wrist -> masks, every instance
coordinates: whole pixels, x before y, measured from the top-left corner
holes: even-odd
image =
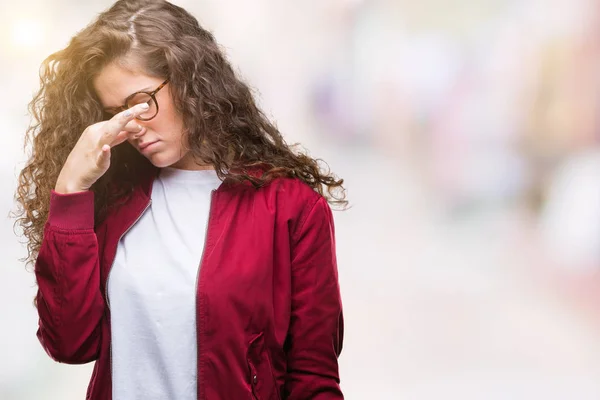
[[[60,182],[59,180],[55,186],[54,191],[59,194],[67,194],[83,192],[89,190],[76,184],[67,182]]]

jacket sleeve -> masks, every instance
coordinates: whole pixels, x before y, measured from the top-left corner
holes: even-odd
[[[47,353],[56,361],[73,364],[80,364],[95,360],[98,356],[100,344],[100,322],[104,313],[104,302],[100,288],[99,256],[97,239],[94,229],[94,195],[91,191],[63,195],[52,191],[51,195],[49,216],[44,228],[44,234],[40,250],[35,265],[35,274],[38,286],[36,301],[39,318],[38,338]]]
[[[333,400],[344,399],[339,384],[338,357],[342,351],[343,331],[343,322],[341,298],[338,281],[333,219],[332,213],[325,199],[321,197],[309,211],[299,225],[298,231],[293,235],[292,260],[292,305],[290,326],[286,342],[287,366],[285,389],[288,400]]]

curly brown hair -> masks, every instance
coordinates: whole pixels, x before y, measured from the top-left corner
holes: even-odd
[[[20,173],[15,197],[18,204],[17,221],[27,239],[28,251],[27,264],[34,263],[41,245],[44,225],[48,218],[50,193],[71,150],[86,127],[106,118],[92,84],[93,79],[107,64],[137,62],[148,75],[170,79],[173,102],[183,118],[189,149],[199,163],[213,165],[221,180],[248,181],[258,187],[278,177],[294,177],[302,180],[334,205],[344,208],[347,204],[343,180],[321,168],[321,162],[287,144],[279,131],[257,106],[250,89],[235,73],[211,33],[201,27],[196,19],[185,10],[166,1],[154,0],[120,0],[70,40],[67,47],[51,55],[43,62],[40,72],[41,87],[28,106],[33,122],[27,130],[25,146],[31,145],[31,154],[25,167]],[[96,224],[103,220],[110,205],[117,203],[131,193],[142,170],[150,165],[148,160],[137,152],[128,142],[112,150],[111,168],[90,188],[95,194],[95,212]],[[256,175],[251,170],[261,165],[262,175]]]

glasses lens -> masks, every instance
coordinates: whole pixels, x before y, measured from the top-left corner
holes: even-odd
[[[139,119],[145,119],[145,120],[153,118],[157,113],[157,106],[152,97],[145,93],[136,93],[133,97],[129,99],[127,103],[127,107],[130,108],[138,104],[147,103],[150,107],[147,111],[139,115]]]

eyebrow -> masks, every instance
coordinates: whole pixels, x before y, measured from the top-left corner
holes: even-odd
[[[116,109],[124,106],[125,100],[127,98],[136,93],[143,92],[149,92],[152,88],[151,86],[147,86],[132,93],[123,100],[123,103],[117,106],[107,106],[103,108],[106,111],[112,110],[116,110]]]

